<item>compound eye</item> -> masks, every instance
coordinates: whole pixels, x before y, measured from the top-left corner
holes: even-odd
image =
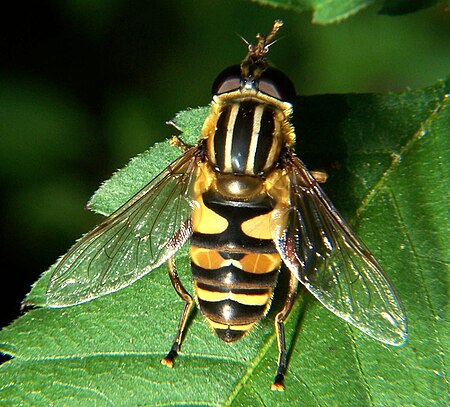
[[[240,65],[234,65],[227,68],[219,74],[213,84],[212,89],[212,93],[215,95],[225,93],[236,90],[240,88],[242,78],[241,77],[241,70]]]
[[[261,79],[259,82],[259,91],[273,97],[278,99],[282,99],[281,93],[280,92],[276,84],[270,80]]]
[[[294,99],[296,94],[294,85],[288,77],[282,72],[277,69],[273,68],[267,68],[262,75],[259,81],[259,91],[277,99],[281,100],[285,100],[289,101]]]

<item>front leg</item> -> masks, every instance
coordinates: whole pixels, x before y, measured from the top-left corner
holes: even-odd
[[[326,182],[328,178],[328,173],[323,170],[313,170],[312,169],[311,174],[318,183],[326,183]]]
[[[175,135],[169,140],[169,144],[172,146],[178,147],[179,148],[184,152],[188,151],[190,147],[190,146],[183,142],[179,136]]]

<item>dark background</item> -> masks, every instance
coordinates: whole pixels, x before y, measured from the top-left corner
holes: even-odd
[[[280,40],[271,50],[270,59],[292,78],[300,95],[397,91],[430,85],[447,75],[450,64],[449,36],[450,32],[449,16],[442,7],[398,17],[378,16],[376,5],[337,25],[321,26],[310,24],[311,15],[260,7],[253,3],[225,0],[167,1],[161,2],[112,0],[83,2],[62,1],[11,2],[0,18],[0,138],[1,280],[0,328],[20,315],[20,303],[34,281],[83,233],[89,230],[101,218],[83,210],[84,205],[100,183],[135,155],[174,133],[163,123],[181,109],[209,104],[211,83],[222,69],[241,60],[245,54],[245,46],[235,32],[252,41],[256,32],[268,32],[275,18],[283,18],[285,22]]]

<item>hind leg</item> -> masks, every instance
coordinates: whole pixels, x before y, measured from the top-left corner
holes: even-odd
[[[275,327],[277,335],[278,345],[279,350],[278,367],[276,375],[273,383],[271,386],[271,390],[282,391],[285,389],[284,383],[284,379],[287,369],[287,355],[285,339],[284,323],[290,312],[297,294],[298,282],[297,278],[291,273],[290,276],[289,287],[284,306],[282,310],[275,316]]]
[[[166,357],[161,360],[161,363],[169,367],[173,367],[174,363],[182,344],[184,330],[185,330],[186,323],[193,308],[194,304],[193,298],[186,290],[182,284],[177,273],[175,262],[173,256],[167,262],[170,278],[174,288],[180,297],[184,300],[185,304],[178,327],[176,336],[169,352]]]

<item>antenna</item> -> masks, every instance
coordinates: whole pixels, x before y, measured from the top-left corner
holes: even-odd
[[[283,21],[280,19],[275,20],[271,31],[268,35],[262,34],[257,34],[255,38],[259,41],[255,44],[250,43],[241,36],[240,37],[248,45],[248,53],[241,63],[241,73],[243,78],[251,78],[254,80],[258,80],[261,75],[267,67],[268,65],[265,55],[269,52],[270,48],[277,40],[273,40],[279,30],[283,25]]]

